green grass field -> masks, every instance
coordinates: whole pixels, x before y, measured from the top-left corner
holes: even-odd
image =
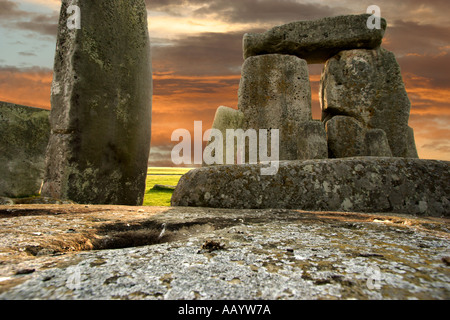
[[[144,199],[144,206],[170,206],[170,202],[173,192],[174,191],[168,190],[151,190],[156,184],[163,185],[167,185],[176,186],[182,175],[193,169],[191,168],[168,168],[154,167],[149,169],[146,184],[146,191]]]

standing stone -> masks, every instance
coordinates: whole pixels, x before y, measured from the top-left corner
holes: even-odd
[[[244,114],[238,110],[223,106],[220,106],[216,112],[214,120],[212,129],[218,129],[222,134],[223,142],[222,140],[223,154],[223,164],[227,164],[226,159],[227,154],[232,151],[227,149],[226,137],[227,135],[226,133],[227,129],[237,130],[243,128]],[[237,146],[235,143],[233,152],[236,160],[237,150]]]
[[[66,11],[73,1],[63,0],[61,10],[57,42],[52,89],[51,136],[47,152],[47,168],[42,195],[50,197],[72,200],[79,203],[130,205],[139,205],[143,203],[150,145],[152,84],[150,49],[150,43],[147,24],[147,14],[144,0],[99,0],[93,1],[81,0],[77,2],[81,13],[81,29],[68,29],[67,24],[68,18],[73,17]]]
[[[313,21],[299,21],[280,26],[275,27],[262,34],[245,34],[243,43],[244,59],[257,55],[272,54],[279,54],[294,55],[305,60],[309,63],[323,63],[341,51],[345,50],[362,48],[367,49],[374,49],[380,45],[384,36],[387,24],[385,19],[381,19],[381,29],[368,29],[367,24],[370,15],[364,14],[362,15],[349,15],[345,16],[329,17]]]
[[[354,50],[342,51],[327,62],[322,73],[320,88],[320,97],[323,114],[322,118],[325,123],[337,115],[349,116],[358,120],[365,128],[374,129],[382,129],[386,134],[393,157],[418,157],[413,137],[412,129],[408,125],[411,105],[407,95],[398,64],[394,54],[382,48],[378,48],[374,50]]]
[[[244,130],[253,129],[257,130],[262,129],[280,129],[280,160],[297,160],[297,133],[301,123],[312,121],[311,100],[311,91],[308,68],[306,61],[294,56],[282,55],[264,55],[249,58],[244,63],[238,96],[239,100],[238,108],[244,115]]]
[[[10,197],[14,198],[38,195],[41,187],[45,169],[45,154],[50,134],[49,111],[42,109],[16,105],[10,103],[0,102],[0,196]]]

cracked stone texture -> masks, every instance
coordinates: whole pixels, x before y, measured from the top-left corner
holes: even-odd
[[[18,105],[4,102],[0,102],[0,192],[0,196],[9,197],[22,197],[31,196],[39,194],[45,170],[45,154],[50,135],[49,110]]]
[[[345,116],[352,117],[361,122],[362,126],[368,129],[382,129],[386,134],[393,157],[418,158],[414,136],[413,129],[408,126],[411,104],[406,91],[400,69],[394,54],[382,48],[372,50],[353,50],[343,51],[327,61],[323,70],[320,85],[320,100],[323,114],[322,119],[325,123],[336,116]]]
[[[1,225],[21,226],[14,238],[5,231],[1,238],[2,262],[0,272],[0,299],[160,299],[184,299],[188,300],[225,299],[255,300],[260,299],[437,299],[448,300],[450,296],[449,247],[449,219],[425,218],[395,214],[390,215],[328,212],[309,212],[293,210],[238,210],[195,208],[170,208],[90,207],[72,206],[26,206],[0,207]],[[26,255],[20,249],[32,242],[43,246],[56,245],[48,239],[57,235],[59,241],[68,241],[77,234],[60,232],[70,227],[92,239],[99,236],[98,231],[110,225],[110,232],[129,225],[133,229],[154,227],[159,234],[161,223],[165,223],[167,232],[173,232],[174,237],[163,243],[126,248],[76,252],[63,251],[57,256],[45,252],[38,256]],[[8,256],[18,253],[24,256],[19,264]],[[45,216],[46,211],[53,213]]]
[[[46,158],[47,166],[42,194],[47,197],[72,200],[78,203],[137,205],[142,205],[145,190],[151,133],[151,117],[152,75],[146,6],[143,0],[122,1],[118,0],[78,1],[81,12],[82,26],[80,30],[69,30],[66,25],[69,15],[65,12],[72,1],[64,0],[62,3],[56,50],[51,100],[52,108],[50,119],[52,132]]]
[[[323,63],[341,51],[352,49],[372,49],[377,47],[381,44],[387,25],[385,19],[381,18],[381,29],[370,30],[366,25],[370,15],[366,14],[361,15],[350,15],[325,18],[313,21],[299,21],[275,27],[262,34],[255,34],[249,33],[244,35],[243,45],[244,59],[257,55],[276,54],[294,55],[305,60],[309,63]]]
[[[172,197],[172,206],[188,206],[226,208],[283,208],[309,210],[320,210],[370,212],[391,212],[437,216],[450,215],[450,162],[445,161],[393,158],[360,157],[356,158],[297,161],[280,161],[277,175],[269,176],[261,176],[261,168],[267,168],[267,164],[226,166],[194,169],[182,177]]]

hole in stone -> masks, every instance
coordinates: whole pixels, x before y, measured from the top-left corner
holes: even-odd
[[[98,233],[101,237],[92,241],[93,246],[93,250],[98,250],[119,249],[152,245],[177,241],[188,237],[192,235],[211,231],[216,229],[212,225],[199,223],[167,224],[154,221],[146,221],[136,224],[117,223],[105,225],[99,228]]]

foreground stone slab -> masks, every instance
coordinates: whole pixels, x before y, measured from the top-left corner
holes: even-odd
[[[386,21],[382,18],[381,25],[381,29],[370,30],[367,26],[367,21],[371,15],[363,14],[365,15],[349,15],[345,16],[329,17],[313,21],[299,21],[276,27],[262,34],[245,34],[243,42],[244,60],[252,56],[270,54],[279,54],[294,55],[305,60],[309,63],[323,63],[336,54],[343,50],[356,49],[362,48],[367,49],[372,49],[377,47],[381,44],[387,25]]]
[[[448,299],[450,290],[448,268],[450,239],[448,219],[424,218],[394,214],[390,215],[282,210],[237,210],[194,208],[172,208],[100,206],[71,206],[26,206],[0,207],[0,299],[116,299],[219,300],[380,299]],[[164,236],[158,240],[163,224],[166,230]]]
[[[413,131],[408,125],[410,114],[411,104],[406,91],[399,65],[393,53],[381,48],[373,50],[350,50],[341,52],[327,61],[321,77],[320,90],[320,99],[323,112],[323,121],[327,122],[333,117],[342,115],[353,117],[362,123],[363,127],[373,129],[382,129],[386,134],[393,157],[418,158]],[[354,152],[353,156],[361,155]]]
[[[67,29],[67,8],[73,1],[65,0],[62,4],[56,51],[52,91],[51,134],[47,156],[47,169],[42,194],[47,197],[72,200],[78,203],[105,204],[142,205],[144,195],[150,145],[152,84],[150,49],[147,21],[147,14],[144,0],[123,1],[119,0],[77,1],[81,11],[81,29]]]
[[[22,106],[10,103],[0,102],[0,196],[11,197],[22,197],[31,196],[39,194],[44,176],[45,168],[45,154],[50,135],[49,110]]]
[[[242,209],[247,208],[277,208],[311,210],[322,210],[368,212],[391,212],[437,216],[450,216],[450,162],[440,161],[396,158],[362,158],[291,161],[280,162],[278,173],[274,176],[260,176],[261,165],[227,166],[192,170],[182,177],[172,197],[172,206],[187,206]]]

